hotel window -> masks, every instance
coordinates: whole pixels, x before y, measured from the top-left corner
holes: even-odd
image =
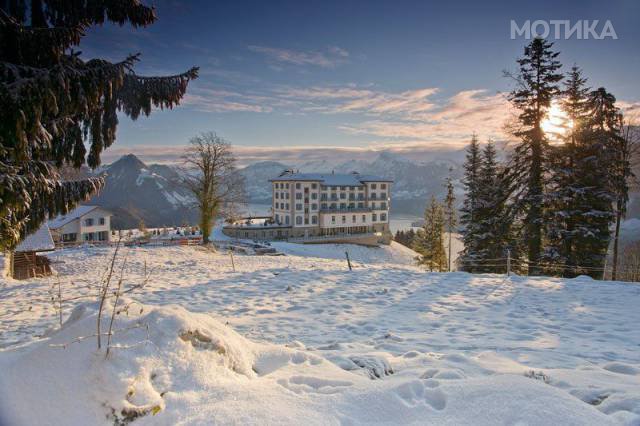
[[[331,216],[331,222],[334,223],[335,223],[336,219],[335,221],[336,217],[335,216]]]
[[[285,216],[285,224],[288,225],[290,224],[290,218],[289,216]]]
[[[380,186],[381,189],[386,189],[386,184],[382,183]]]
[[[317,185],[316,183],[312,183],[311,186],[312,189],[317,189]]]
[[[377,184],[373,183],[372,185],[371,183],[371,189],[375,189],[377,188]]]
[[[305,225],[308,225],[309,224],[309,220],[308,217],[305,217],[304,222]]]
[[[362,215],[362,221],[363,223],[366,222],[366,215]]]
[[[346,216],[343,215],[342,218],[342,222],[343,224],[346,223]]]
[[[352,223],[356,223],[356,215],[353,215],[352,218]]]
[[[347,189],[346,186],[341,186],[340,189],[344,191],[345,190]]]
[[[276,213],[275,218],[276,223],[279,223],[280,221],[279,215],[277,214]]]
[[[363,202],[359,202],[358,204],[358,208],[364,208],[364,204]]]
[[[102,217],[100,218],[99,219],[99,224],[101,225],[105,225],[105,219],[106,218]]]
[[[349,193],[349,200],[355,200],[355,194],[353,193]]]
[[[85,222],[85,226],[93,226],[94,222],[93,223],[93,218],[88,218],[83,222]]]
[[[321,189],[323,190],[327,190],[327,186],[325,185],[321,185]]]
[[[346,193],[340,193],[340,199],[346,199]]]
[[[387,198],[386,193],[385,194],[384,192],[380,194],[380,198],[382,199],[386,199]]]
[[[387,215],[385,213],[381,213],[380,218],[381,221],[386,221],[387,219]]]
[[[278,199],[279,197],[279,193],[276,192],[275,194],[275,198]]]
[[[286,203],[285,205],[285,209],[288,210],[289,210],[289,203]]]
[[[348,208],[352,209],[355,208],[355,203],[349,203]]]
[[[340,203],[340,209],[345,209],[346,207],[346,203]]]
[[[297,205],[296,203],[296,210],[302,210],[302,204],[298,203]]]
[[[382,202],[381,205],[381,209],[382,209],[386,210],[387,208],[387,204],[386,202]]]
[[[301,188],[301,184],[300,183],[296,183],[296,189],[300,189]]]
[[[284,198],[289,199],[290,197],[290,193],[285,193],[286,195],[286,197]]]
[[[286,184],[286,189],[289,189],[289,183]]]
[[[314,203],[313,205],[312,203],[311,209],[313,210],[317,210],[317,207],[318,205]]]
[[[322,203],[321,205],[321,209],[327,209],[327,203]]]
[[[311,217],[312,224],[315,224],[313,225],[317,224],[317,215],[316,217],[315,215]]]
[[[373,222],[377,221],[377,216],[374,212],[372,215],[372,220]]]
[[[376,203],[374,202],[371,203],[371,208],[374,209],[376,208]]]
[[[321,200],[326,201],[327,199],[327,194],[325,193],[324,192],[321,196]]]
[[[363,200],[364,198],[364,194],[360,193],[358,195],[358,200]]]
[[[302,217],[300,216],[296,216],[296,223],[297,225],[301,225],[302,223]]]
[[[331,209],[336,209],[337,207],[336,208],[336,203],[331,203]]]
[[[297,200],[301,200],[302,198],[302,193],[297,193],[296,192],[295,197]]]
[[[311,195],[311,199],[316,200],[318,198],[318,194],[316,193],[312,193]]]
[[[377,194],[375,193],[371,193],[371,197],[369,197],[373,200],[377,199]]]

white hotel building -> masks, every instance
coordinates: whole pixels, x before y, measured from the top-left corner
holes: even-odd
[[[288,238],[311,239],[318,236],[324,239],[348,240],[352,237],[362,238],[368,236],[373,237],[380,242],[388,242],[390,237],[389,224],[390,195],[392,180],[372,175],[362,175],[357,173],[341,174],[301,173],[288,171],[270,180],[272,184],[272,214],[270,219],[259,225],[230,226],[225,229],[226,233],[233,236],[256,239],[284,239]]]

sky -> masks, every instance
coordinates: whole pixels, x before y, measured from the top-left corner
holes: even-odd
[[[527,41],[521,36],[511,39],[511,20],[522,26],[526,20],[568,20],[572,26],[579,20],[599,21],[595,32],[600,33],[609,19],[618,39],[554,39],[553,28],[550,36],[566,69],[575,64],[582,67],[592,87],[604,86],[615,95],[631,117],[640,110],[640,86],[636,78],[640,67],[640,2],[633,0],[589,1],[376,1],[255,1],[213,2],[209,1],[147,0],[157,10],[158,22],[145,29],[107,25],[89,30],[80,47],[84,58],[101,57],[116,61],[131,53],[143,53],[135,72],[144,75],[171,75],[199,65],[200,77],[191,83],[182,104],[172,111],[157,111],[134,122],[121,116],[116,143],[105,155],[106,160],[131,152],[153,162],[177,157],[190,138],[202,132],[213,131],[231,142],[244,162],[271,159],[293,161],[297,158],[332,153],[337,158],[370,156],[384,149],[408,156],[429,156],[432,152],[460,150],[474,131],[483,139],[504,140],[504,122],[513,115],[505,96],[514,84],[502,71],[516,71],[516,61]]]

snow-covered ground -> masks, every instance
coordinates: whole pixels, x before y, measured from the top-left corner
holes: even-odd
[[[396,244],[378,249],[344,245],[300,245],[277,242],[274,246],[288,256],[235,256],[235,273],[228,253],[215,253],[200,247],[125,248],[122,253],[128,260],[126,284],[141,282],[145,264],[152,277],[144,291],[129,295],[138,302],[117,318],[117,329],[129,329],[114,336],[117,347],[106,361],[95,349],[95,337],[71,344],[65,349],[53,346],[95,333],[95,304],[77,309],[61,330],[57,330],[58,316],[50,302],[53,278],[24,281],[0,280],[0,424],[111,424],[135,413],[140,416],[133,424],[237,424],[241,423],[334,424],[387,423],[464,424],[640,424],[640,285],[593,281],[587,278],[564,279],[428,273],[412,265],[414,253]],[[62,291],[67,298],[91,294],[113,248],[83,248],[56,252],[49,255],[61,277]],[[348,271],[344,251],[348,251],[355,269]],[[72,303],[65,307],[65,319],[71,315]]]

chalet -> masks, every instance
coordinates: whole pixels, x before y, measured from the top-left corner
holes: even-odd
[[[68,244],[88,242],[109,242],[111,239],[111,213],[102,207],[87,205],[81,205],[76,208],[65,215],[61,215],[49,221],[49,225],[55,244]]]

